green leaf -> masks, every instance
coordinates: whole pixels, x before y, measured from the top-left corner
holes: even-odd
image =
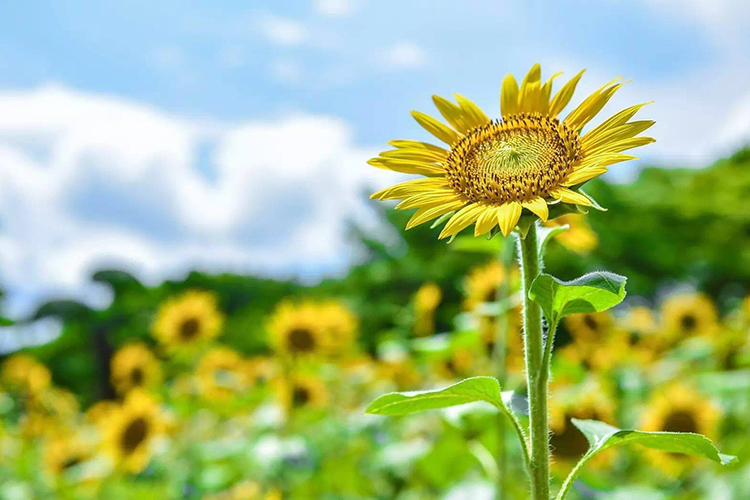
[[[451,211],[441,216],[434,221],[430,227],[432,230],[445,222],[446,222],[454,215],[456,211]]]
[[[637,444],[650,448],[673,453],[680,453],[705,458],[713,461],[722,465],[727,465],[738,460],[733,456],[720,454],[709,439],[703,435],[691,433],[663,432],[649,432],[634,430],[622,430],[600,421],[572,419],[572,423],[584,434],[590,445],[589,450],[574,468],[566,479],[556,499],[563,500],[571,488],[573,483],[585,464],[602,451],[617,446],[627,444]]]
[[[491,377],[473,377],[440,390],[414,392],[410,393],[389,393],[378,398],[367,408],[366,413],[384,415],[405,415],[430,410],[456,406],[479,401],[490,403],[504,413],[510,413],[506,405],[512,395],[512,391],[502,392],[498,381]]]
[[[548,321],[553,325],[557,325],[562,318],[570,314],[604,311],[620,303],[626,295],[625,289],[626,277],[603,271],[597,271],[583,276],[573,281],[565,282],[547,274],[542,274],[535,279],[529,292],[529,297],[541,307]]]
[[[465,235],[457,237],[453,243],[453,249],[458,251],[487,254],[495,256],[499,252],[503,245],[504,240],[500,239],[494,239],[490,240],[485,238],[477,238],[473,236]]]
[[[543,256],[547,245],[552,238],[558,234],[563,232],[569,229],[569,225],[561,225],[563,226],[549,227],[541,226],[538,230],[539,251],[539,255]]]

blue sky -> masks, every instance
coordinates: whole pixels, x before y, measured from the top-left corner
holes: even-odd
[[[612,176],[624,182],[644,163],[700,166],[748,141],[750,126],[750,9],[742,0],[568,1],[447,1],[301,0],[285,2],[74,2],[5,2],[0,5],[0,218],[0,283],[9,292],[4,305],[11,314],[21,314],[45,296],[74,296],[99,303],[107,299],[87,282],[91,270],[103,265],[125,266],[150,283],[184,274],[189,268],[313,277],[343,271],[352,257],[343,237],[344,214],[368,224],[373,220],[361,192],[397,180],[363,164],[391,138],[426,138],[407,113],[411,108],[430,112],[430,95],[458,92],[473,99],[491,115],[498,115],[499,82],[507,72],[522,73],[539,60],[546,75],[562,69],[570,77],[582,67],[589,68],[580,88],[588,91],[619,75],[631,80],[608,108],[654,99],[643,114],[658,121],[652,132],[659,142],[640,153],[644,160]]]

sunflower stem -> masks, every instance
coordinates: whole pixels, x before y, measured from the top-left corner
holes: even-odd
[[[541,259],[539,253],[536,224],[533,224],[524,238],[519,237],[520,261],[522,274],[524,337],[526,372],[529,407],[531,460],[529,473],[531,478],[531,499],[536,500],[549,500],[549,451],[547,397],[548,368],[544,367],[544,351],[541,308],[529,298],[529,291],[532,283],[541,271]]]

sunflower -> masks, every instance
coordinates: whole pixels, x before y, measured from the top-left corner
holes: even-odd
[[[270,358],[263,356],[256,356],[246,360],[244,368],[247,374],[248,380],[251,386],[262,385],[270,381],[276,374],[278,367],[276,363]]]
[[[31,356],[23,354],[16,354],[7,359],[2,366],[1,378],[4,385],[10,389],[21,393],[28,396],[37,395],[51,386],[51,375],[48,369],[41,363]]]
[[[610,335],[596,341],[583,340],[577,339],[559,350],[559,356],[562,361],[581,368],[586,372],[592,371],[596,373],[600,373],[607,372],[618,366],[625,358],[628,353],[628,345],[626,337],[621,335]]]
[[[716,439],[718,432],[718,424],[720,416],[719,409],[710,402],[702,398],[700,394],[691,388],[680,384],[675,384],[667,387],[654,395],[644,413],[641,427],[644,431],[655,432],[688,432],[702,434],[712,440]],[[652,464],[662,470],[670,476],[676,477],[693,470],[697,465],[697,461],[689,456],[652,450],[646,450],[646,455]]]
[[[388,382],[394,385],[398,391],[413,390],[421,384],[422,380],[422,375],[414,362],[411,358],[406,357],[399,359],[395,359],[379,360],[377,367],[377,379]]]
[[[598,342],[608,335],[611,331],[614,322],[610,311],[603,311],[605,312],[573,314],[566,317],[564,321],[568,330],[573,338],[579,340],[587,342]]]
[[[101,422],[104,433],[104,449],[118,468],[133,473],[137,473],[144,469],[151,457],[153,443],[156,437],[162,433],[163,423],[157,403],[141,389],[135,389],[128,393],[124,402],[105,420]]]
[[[550,444],[555,465],[560,469],[566,469],[575,464],[589,450],[589,444],[583,433],[571,423],[573,418],[584,420],[598,420],[612,425],[616,425],[615,414],[616,409],[613,399],[608,395],[609,391],[596,380],[582,389],[576,388],[560,395],[554,394],[550,401],[550,427],[551,431]],[[605,456],[600,462],[607,462],[611,457]]]
[[[86,410],[85,417],[86,422],[95,425],[100,425],[108,420],[116,411],[119,407],[118,403],[113,400],[100,400]]]
[[[44,459],[46,470],[53,476],[58,476],[63,474],[69,470],[90,459],[94,453],[92,446],[83,442],[79,437],[68,435],[60,435],[52,438],[46,442]]]
[[[587,255],[598,246],[599,240],[596,234],[585,221],[582,215],[573,214],[569,214],[547,222],[546,225],[552,227],[567,225],[568,229],[556,235],[555,238],[561,245],[571,251],[581,255]]]
[[[716,332],[719,326],[717,309],[711,299],[703,294],[697,293],[695,294],[682,294],[670,296],[662,303],[661,312],[665,335],[669,341],[674,342],[696,335],[710,335]]]
[[[469,349],[465,348],[457,348],[438,360],[434,365],[435,372],[439,378],[446,380],[452,380],[460,378],[464,378],[470,375],[475,365],[476,354]]]
[[[340,302],[333,300],[329,300],[318,305],[319,312],[319,316],[326,334],[328,347],[328,354],[339,355],[350,352],[355,345],[359,328],[358,321],[350,309]]]
[[[609,165],[635,158],[622,152],[651,143],[654,139],[637,135],[654,125],[652,121],[629,121],[645,103],[632,106],[616,114],[584,134],[582,130],[597,114],[623,84],[613,81],[595,91],[561,121],[557,117],[570,101],[583,71],[567,83],[552,97],[551,90],[556,74],[542,83],[540,64],[535,64],[519,86],[512,75],[505,76],[501,92],[501,120],[491,120],[468,98],[455,94],[457,104],[438,96],[433,96],[434,104],[450,126],[422,113],[413,111],[412,115],[423,128],[447,145],[449,149],[413,140],[396,140],[388,143],[396,148],[368,161],[371,166],[402,173],[422,175],[426,178],[408,181],[377,192],[371,197],[382,200],[403,199],[396,209],[418,209],[407,225],[407,229],[455,211],[440,234],[440,238],[451,237],[475,222],[475,237],[489,232],[498,225],[506,237],[514,228],[525,209],[545,222],[551,214],[548,206],[563,202],[570,208],[596,206],[594,202],[578,188],[585,182],[606,172]]]
[[[465,310],[474,311],[480,304],[496,302],[498,298],[497,295],[499,285],[507,278],[505,269],[499,262],[493,261],[488,264],[478,267],[470,271],[464,280],[463,284],[463,288],[465,296],[464,305]],[[514,282],[518,275],[514,271],[510,279]]]
[[[242,393],[249,388],[250,375],[246,368],[245,360],[235,351],[226,347],[217,347],[208,352],[200,361],[196,373],[200,392],[207,398],[213,400],[223,400]]]
[[[435,312],[442,299],[442,293],[440,288],[436,283],[429,282],[423,284],[416,293],[413,300],[415,321],[414,319],[414,333],[418,336],[428,336],[435,332]]]
[[[275,386],[277,396],[282,406],[288,411],[304,408],[318,408],[326,406],[329,398],[325,383],[319,378],[311,374],[296,374],[286,379],[277,379]]]
[[[216,295],[210,292],[198,291],[194,290],[186,292],[179,296],[169,299],[159,307],[152,329],[154,335],[171,353],[187,348],[194,348],[203,344],[208,340],[215,338],[220,332],[224,319],[218,308],[218,303]]]
[[[330,344],[329,329],[325,319],[321,316],[321,308],[312,302],[293,303],[289,301],[284,301],[278,305],[268,323],[272,345],[278,353],[296,356],[304,356],[321,355],[327,352]]]
[[[112,383],[119,394],[123,395],[135,388],[153,388],[161,382],[161,369],[158,361],[151,351],[142,343],[134,343],[119,349],[111,359],[111,375]]]

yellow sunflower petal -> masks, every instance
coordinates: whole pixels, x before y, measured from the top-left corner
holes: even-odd
[[[381,152],[380,156],[384,158],[390,158],[406,160],[413,160],[431,163],[439,163],[445,161],[446,157],[443,154],[424,149],[403,148],[405,149],[398,149]]]
[[[507,74],[503,81],[501,92],[501,115],[504,117],[518,112],[519,90],[517,82],[512,74]]]
[[[435,175],[440,175],[445,173],[444,168],[440,165],[408,160],[390,159],[382,158],[374,158],[367,161],[370,165],[378,168],[410,174]]]
[[[430,192],[417,194],[410,196],[396,206],[395,208],[402,210],[429,206],[433,206],[458,200],[459,196],[453,191],[449,189],[443,190],[433,190]]]
[[[645,102],[625,109],[617,113],[600,124],[590,131],[585,134],[581,139],[584,142],[595,140],[600,135],[614,128],[626,123],[643,107],[652,102]]]
[[[522,207],[520,203],[511,202],[511,203],[505,204],[498,207],[497,212],[498,223],[500,227],[501,231],[504,236],[508,236],[513,230],[518,222],[522,212]]]
[[[439,236],[439,240],[456,234],[470,225],[475,222],[482,211],[484,207],[476,203],[474,203],[464,207],[451,217],[442,231]]]
[[[463,111],[459,106],[442,97],[437,95],[433,95],[432,98],[435,105],[438,110],[445,119],[454,129],[464,135],[470,128],[466,123]]]
[[[638,157],[631,155],[619,153],[597,153],[593,155],[585,157],[578,166],[574,167],[575,170],[586,168],[598,165],[606,167],[620,162],[634,160],[638,159]]]
[[[418,209],[407,223],[406,228],[407,230],[434,219],[443,215],[451,211],[461,209],[465,204],[465,202],[459,200],[432,207],[426,207]]]
[[[586,69],[582,70],[563,86],[555,95],[550,103],[549,114],[553,117],[557,116],[567,105],[571,99],[580,80]]]
[[[497,223],[497,207],[486,207],[484,211],[480,215],[477,220],[475,230],[475,237],[480,236],[490,231]]]
[[[418,123],[426,130],[434,136],[449,145],[451,145],[461,139],[461,135],[442,123],[426,114],[416,111],[412,111],[411,114]]]
[[[581,142],[582,148],[588,153],[596,152],[599,147],[604,146],[609,143],[620,141],[624,139],[628,139],[638,135],[654,125],[655,121],[649,120],[630,122],[613,128],[608,131],[601,134],[592,140],[587,141],[584,137]]]
[[[438,153],[446,157],[448,156],[449,152],[448,150],[432,144],[419,141],[410,140],[402,139],[399,139],[388,141],[388,144],[394,147],[401,149],[425,149],[433,152]]]
[[[401,199],[407,196],[422,192],[430,192],[435,189],[441,189],[448,188],[449,184],[445,178],[421,178],[400,183],[384,189],[371,195],[371,199],[387,200],[394,199]]]
[[[574,170],[564,181],[563,185],[567,187],[577,185],[604,174],[609,170],[605,167],[607,166],[596,165],[590,167]]]
[[[585,206],[591,206],[592,204],[591,200],[587,197],[581,193],[572,190],[565,187],[560,187],[550,192],[551,196],[562,201],[562,202]]]
[[[526,208],[539,217],[543,222],[547,221],[549,214],[548,206],[546,201],[543,198],[539,197],[527,202],[522,203],[523,208]]]
[[[565,118],[564,123],[575,130],[581,130],[606,104],[616,91],[624,85],[624,83],[609,83],[592,94],[587,98],[574,110]]]
[[[459,94],[455,93],[454,96],[464,112],[464,119],[471,128],[477,127],[488,123],[490,120],[484,112],[475,104],[467,98]]]
[[[655,142],[655,139],[651,138],[652,137],[639,136],[618,141],[606,144],[597,149],[596,154],[606,154],[619,153],[623,151],[643,146]]]

